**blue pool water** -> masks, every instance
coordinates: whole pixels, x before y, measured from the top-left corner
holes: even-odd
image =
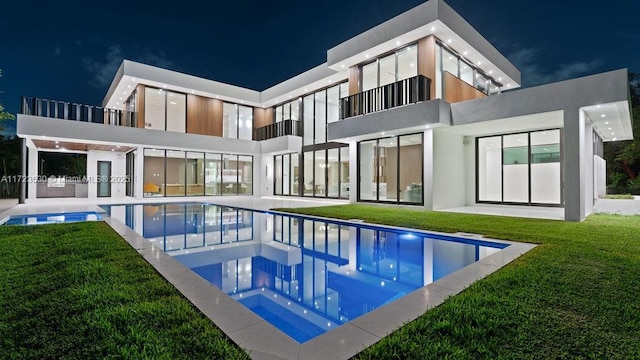
[[[2,225],[33,225],[55,223],[61,223],[78,222],[102,220],[102,217],[94,211],[90,211],[86,212],[53,213],[41,214],[19,215],[10,216],[8,220]]]
[[[464,239],[451,236],[402,231],[383,227],[339,221],[327,221],[301,216],[291,216],[231,207],[197,203],[156,204],[103,206],[109,215],[121,221],[205,279],[299,342],[305,342],[462,268],[507,246],[503,244],[486,241]]]

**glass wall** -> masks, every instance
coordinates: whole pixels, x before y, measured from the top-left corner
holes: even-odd
[[[166,99],[165,92],[161,89],[146,87],[145,90],[145,117],[145,129],[165,130],[166,118]]]
[[[314,179],[313,175],[314,171],[314,151],[308,151],[304,152],[303,159],[304,166],[303,167],[304,171],[303,182],[303,196],[314,196]]]
[[[168,150],[144,149],[144,162],[143,191],[145,197],[162,196],[191,196],[253,194],[253,157],[249,156]]]
[[[417,76],[417,47],[416,44],[404,47],[388,55],[379,58],[368,64],[362,66],[362,74],[361,91],[365,91],[403,80],[408,78]]]
[[[124,109],[126,112],[125,123],[120,125],[132,127],[137,127],[137,103],[138,101],[137,90],[133,90],[131,94],[124,104]]]
[[[222,162],[222,154],[214,154],[206,153],[205,156],[205,162],[206,164],[204,172],[205,176],[205,195],[220,195],[221,193]]]
[[[205,154],[196,152],[187,152],[186,157],[186,196],[201,196],[205,195],[204,172],[204,164]]]
[[[164,196],[165,192],[165,150],[148,149],[144,149],[143,183],[143,193],[144,197]]]
[[[326,129],[327,123],[338,121],[340,112],[340,99],[344,97],[348,96],[348,87],[347,83],[343,83],[321,90],[306,96],[302,99],[303,109],[303,128],[304,132],[303,139],[303,145],[321,144],[326,143]],[[292,104],[291,108],[293,112],[295,109]],[[286,106],[283,111],[286,112]]]
[[[253,122],[253,108],[236,104],[224,102],[223,105],[223,137],[252,140]]]
[[[436,71],[436,98],[442,98],[442,94],[443,78],[442,73],[445,71],[459,78],[484,93],[488,95],[501,92],[501,88],[498,82],[489,75],[485,73],[452,49],[437,42],[436,49],[436,69],[440,71]]]
[[[477,181],[476,186],[478,202],[487,202],[529,204],[560,205],[562,201],[561,186],[561,135],[559,129],[546,130],[478,138],[476,159],[477,167]]]
[[[304,167],[302,183],[302,196],[338,198],[348,198],[349,194],[349,148],[346,146],[304,152],[303,159]],[[281,172],[275,174],[276,180],[275,190],[277,195],[287,195],[287,190],[292,195],[299,195],[298,187],[299,175],[299,154],[290,154],[291,159],[288,160],[289,154],[275,156],[274,160],[277,165],[281,160],[285,165],[289,161],[289,170],[284,164]],[[282,183],[285,188],[281,189],[277,186],[281,183],[279,178],[282,178]],[[289,189],[286,189],[287,185],[287,170],[289,175]],[[278,168],[276,164],[276,172]]]
[[[151,129],[171,131],[184,133],[186,130],[186,94],[178,93],[150,87],[145,87],[145,128]]]
[[[166,91],[167,101],[166,116],[167,122],[166,129],[167,131],[182,132],[182,133],[186,132],[186,94],[176,93],[177,92]]]
[[[423,204],[423,145],[422,134],[412,134],[360,142],[358,146],[359,155],[359,200],[366,201]]]
[[[185,152],[181,151],[174,151],[170,150],[166,152],[166,181],[165,188],[166,186],[165,196],[185,196],[186,187],[185,174]]]
[[[300,110],[299,99],[297,99],[292,101],[279,105],[275,107],[275,121],[278,122],[285,120],[299,120],[300,116],[299,111]]]

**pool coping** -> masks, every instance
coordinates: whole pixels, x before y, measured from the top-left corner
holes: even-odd
[[[510,245],[499,251],[404,296],[399,299],[361,316],[304,343],[299,343],[263,319],[169,255],[118,220],[106,214],[102,215],[104,221],[126,241],[166,279],[233,341],[248,352],[252,359],[337,359],[350,358],[402,326],[442,303],[449,297],[458,294],[472,284],[496,271],[537,246],[533,244],[485,238],[481,235],[464,233],[454,234],[367,223],[357,220],[344,220],[274,211],[266,211],[272,214],[293,215],[325,221],[338,221],[345,224],[360,225],[364,224],[409,232],[487,241]]]

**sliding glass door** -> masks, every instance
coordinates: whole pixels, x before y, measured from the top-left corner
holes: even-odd
[[[560,141],[561,133],[560,129],[538,131],[478,138],[476,142],[476,186],[477,202],[557,206],[562,204],[561,177],[561,145]]]

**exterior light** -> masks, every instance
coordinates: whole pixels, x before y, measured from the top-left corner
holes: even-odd
[[[601,117],[604,118],[607,116],[604,114],[602,114]]]
[[[448,39],[447,42],[448,43],[450,44],[452,41],[451,39]]]

